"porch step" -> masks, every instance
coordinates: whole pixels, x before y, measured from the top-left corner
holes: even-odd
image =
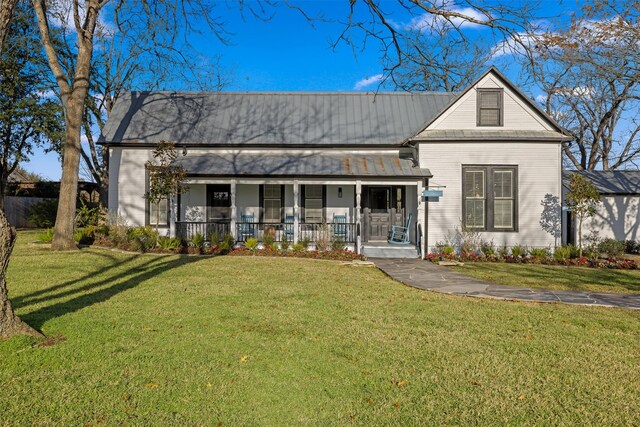
[[[368,258],[399,258],[412,259],[419,258],[419,253],[417,247],[411,244],[405,244],[397,245],[391,244],[384,242],[386,243],[366,243],[361,246],[361,253]]]

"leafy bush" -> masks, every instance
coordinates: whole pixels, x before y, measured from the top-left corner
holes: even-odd
[[[532,257],[539,258],[546,258],[550,256],[550,249],[548,248],[532,248],[529,252]]]
[[[245,241],[245,248],[249,250],[254,251],[257,249],[259,243],[257,238],[250,238]]]
[[[286,233],[283,233],[282,239],[280,243],[280,246],[283,252],[288,250],[290,246],[290,242],[288,240],[286,236]]]
[[[194,247],[199,248],[203,247],[205,240],[204,236],[200,233],[196,233],[191,240],[191,244],[192,243]]]
[[[221,239],[219,233],[215,231],[213,231],[209,236],[209,241],[212,246],[219,246],[221,243]]]
[[[291,248],[293,252],[298,253],[303,252],[307,250],[307,248],[302,242],[298,242],[300,243],[293,244]],[[307,244],[308,246],[308,243]]]
[[[625,252],[629,254],[640,254],[640,241],[626,240],[625,243]]]
[[[76,213],[75,222],[77,227],[97,226],[99,221],[99,210],[98,206],[91,206],[84,201],[85,200],[80,199],[80,207],[76,209]]]
[[[341,239],[334,239],[331,243],[331,250],[336,251],[344,250],[346,246],[346,242]]]
[[[181,246],[181,242],[180,240],[176,238],[172,238],[165,236],[161,236],[159,237],[158,238],[158,245],[161,249],[166,250],[173,250],[177,249]]]
[[[152,227],[147,226],[145,227],[134,227],[126,229],[126,235],[127,249],[129,250],[145,252],[157,246],[158,234]]]
[[[526,247],[522,245],[516,245],[511,248],[511,255],[517,258],[525,257],[527,255],[528,251]]]
[[[226,233],[221,244],[221,248],[225,250],[228,250],[233,248],[235,241],[233,235],[230,233]]]
[[[553,255],[555,259],[560,261],[565,260],[571,259],[572,258],[573,248],[569,246],[562,246],[556,248]]]
[[[601,254],[606,254],[608,258],[616,258],[621,256],[625,251],[625,243],[611,238],[608,238],[601,241],[598,245],[598,252]]]
[[[509,249],[505,244],[497,249],[497,253],[498,257],[505,259],[508,255],[509,257]]]
[[[274,246],[275,238],[275,230],[272,228],[265,228],[263,239],[263,243],[264,247],[270,247]]]
[[[493,241],[483,241],[481,244],[480,249],[483,254],[488,257],[492,257],[496,255],[495,247]]]
[[[46,243],[50,243],[52,242],[55,230],[54,228],[48,228],[40,234],[38,235],[37,239],[39,242]]]
[[[30,207],[28,211],[27,218],[29,222],[40,228],[46,228],[53,227],[55,223],[57,213],[58,201],[57,199],[46,199]]]
[[[302,249],[307,250],[310,244],[310,239],[307,237],[306,237],[299,241],[300,246],[301,244]]]
[[[77,228],[74,232],[74,240],[78,243],[82,245],[91,245],[94,241],[94,233],[93,235],[94,227],[84,227],[82,228]]]

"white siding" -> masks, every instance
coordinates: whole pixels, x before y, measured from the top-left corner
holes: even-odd
[[[246,214],[254,216],[254,221],[259,221],[259,208],[260,204],[259,197],[259,185],[242,184],[238,184],[236,188],[236,201],[238,220],[241,220],[241,215]]]
[[[145,224],[145,218],[146,200],[143,198],[145,191],[146,184],[145,179],[145,162],[150,159],[150,151],[146,149],[130,149],[112,148],[111,152],[109,166],[110,166],[109,181],[109,210],[118,214],[126,218],[129,224],[133,226],[141,226]]]
[[[327,203],[325,208],[326,222],[329,223],[333,221],[334,215],[346,215],[347,222],[355,222],[354,208],[355,204],[355,186],[343,185],[326,185],[326,201]],[[338,197],[339,188],[342,188],[342,198]]]
[[[594,217],[586,219],[583,225],[583,237],[587,236],[593,231],[597,231],[598,235],[601,239],[610,238],[621,241],[626,240],[640,240],[640,196],[602,196],[601,201]],[[575,225],[577,230],[577,219]]]
[[[180,218],[184,221],[196,221],[194,222],[206,221],[206,185],[202,184],[190,184],[188,192],[181,195],[181,209]]]
[[[532,247],[542,247],[553,246],[557,243],[553,235],[543,230],[540,223],[544,208],[541,203],[547,195],[554,197],[561,197],[560,162],[560,148],[558,144],[540,143],[510,143],[482,142],[482,148],[471,142],[461,143],[422,143],[420,149],[420,165],[429,168],[433,175],[430,184],[444,185],[444,196],[437,202],[429,202],[428,245],[431,250],[436,242],[443,241],[455,231],[456,226],[460,227],[462,216],[462,165],[518,165],[518,232],[482,232],[482,239],[493,240],[494,244],[512,246],[516,244],[522,244]],[[424,216],[424,202],[419,207],[419,219],[422,224]],[[553,215],[560,215],[560,207],[553,208]]]
[[[547,122],[538,112],[533,109],[496,77],[490,74],[479,82],[477,86],[470,90],[441,116],[428,127],[428,129],[474,129],[493,130],[497,129],[516,130],[553,130]],[[476,88],[495,88],[497,87],[504,88],[504,126],[498,127],[477,127],[477,107],[476,103],[477,95]]]

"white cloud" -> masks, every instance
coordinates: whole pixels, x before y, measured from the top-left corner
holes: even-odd
[[[525,46],[529,48],[534,47],[538,42],[543,34],[541,33],[525,33],[521,32],[497,43],[491,50],[491,58],[496,59],[504,56],[513,55],[520,55],[525,53]]]
[[[470,7],[457,7],[453,1],[445,1],[441,8],[448,11],[462,15],[464,17],[452,17],[448,19],[440,15],[434,15],[429,13],[425,13],[412,19],[405,27],[406,29],[415,30],[422,32],[426,32],[432,29],[440,29],[447,26],[452,25],[457,28],[478,28],[482,25],[469,20],[487,21],[489,19],[486,15],[475,9]]]
[[[538,103],[544,103],[546,101],[547,97],[544,95],[540,94],[536,96],[535,99]]]
[[[367,87],[380,82],[382,81],[384,77],[383,74],[378,74],[371,77],[367,77],[360,80],[354,85],[354,90],[361,90]]]
[[[69,33],[75,33],[76,29],[73,17],[73,6],[74,0],[61,0],[51,4],[47,11],[50,24],[56,27],[62,28]],[[108,22],[104,19],[104,10],[102,10],[98,17],[98,21],[96,27],[96,33],[100,35],[109,37],[114,35],[116,31],[116,27]],[[79,8],[80,22],[83,22],[85,14],[85,4],[80,1]]]

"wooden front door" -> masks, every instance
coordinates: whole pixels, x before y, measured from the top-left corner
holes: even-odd
[[[390,230],[389,211],[391,203],[391,187],[370,187],[368,197],[370,211],[368,236],[370,241],[386,241]]]

